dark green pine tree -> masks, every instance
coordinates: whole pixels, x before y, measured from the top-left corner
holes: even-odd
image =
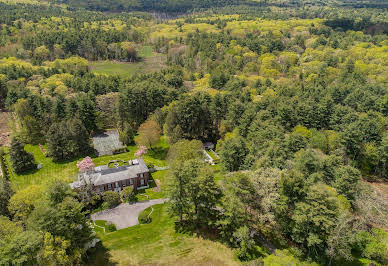
[[[78,102],[78,110],[79,118],[82,122],[86,129],[90,132],[96,129],[97,128],[96,121],[97,116],[96,113],[95,104],[90,97],[85,96],[81,96]]]
[[[66,117],[66,101],[63,95],[59,94],[56,98],[53,108],[54,116],[56,121],[60,121]]]
[[[13,137],[11,143],[10,152],[10,158],[12,167],[17,174],[23,173],[29,170],[36,168],[36,164],[35,164],[33,155],[24,150],[24,145],[21,140],[17,137]]]

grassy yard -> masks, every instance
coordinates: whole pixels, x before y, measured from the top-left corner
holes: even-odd
[[[143,72],[151,72],[159,70],[164,67],[165,56],[158,54],[154,53],[151,46],[145,46],[139,51],[139,55],[142,59],[140,62],[132,63],[112,61],[98,61],[90,62],[89,65],[92,72],[102,74],[112,75],[129,76],[134,74],[140,71]]]
[[[38,145],[26,145],[25,149],[29,152],[33,154],[36,162],[42,165],[42,169],[34,170],[24,174],[18,175],[12,172],[11,173],[11,180],[15,190],[23,189],[31,185],[45,185],[56,179],[71,182],[77,179],[78,170],[76,166],[77,161],[81,160],[83,158],[75,158],[75,159],[63,162],[55,162],[49,157],[45,157]],[[149,150],[147,154],[142,157],[148,163],[160,166],[166,166],[165,158],[166,158],[169,146],[164,137],[162,137],[160,143],[155,146],[153,150]],[[134,153],[138,148],[134,145],[129,147],[128,148],[128,152],[116,155],[97,157],[93,158],[93,161],[96,166],[107,164],[112,160],[125,160],[134,159]],[[7,154],[6,158],[9,166],[9,157]],[[152,190],[148,193],[154,192]]]
[[[101,242],[90,257],[89,265],[192,265],[238,265],[239,263],[232,250],[219,243],[181,233],[176,233],[174,229],[174,221],[167,215],[166,204],[161,205],[154,205],[154,211],[151,215],[152,221],[150,224],[140,225],[124,229],[108,234],[107,235],[98,230],[97,235]]]

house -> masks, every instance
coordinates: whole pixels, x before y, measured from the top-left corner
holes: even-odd
[[[129,161],[127,165],[122,166],[113,168],[109,168],[108,165],[99,166],[94,168],[94,170],[79,173],[78,178],[79,180],[69,185],[73,188],[78,188],[83,187],[87,185],[91,185],[94,191],[101,194],[107,191],[115,191],[119,193],[124,188],[127,186],[132,186],[135,191],[140,189],[149,188],[149,170],[145,163],[143,159],[135,159]]]

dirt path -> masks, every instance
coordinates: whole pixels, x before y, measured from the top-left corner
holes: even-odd
[[[111,222],[116,225],[116,227],[118,230],[133,226],[138,224],[138,217],[141,212],[152,205],[164,203],[167,199],[156,199],[152,200],[144,201],[131,204],[125,203],[121,204],[115,208],[107,210],[102,211],[91,215],[91,218],[93,221],[98,220],[103,220]]]

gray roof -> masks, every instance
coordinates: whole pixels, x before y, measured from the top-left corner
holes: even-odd
[[[143,173],[149,172],[149,170],[145,163],[143,159],[137,159],[129,161],[129,165],[127,165],[115,168],[110,168],[102,166],[96,167],[94,171],[90,173],[84,173],[79,175],[80,182],[87,184],[92,184],[95,186],[103,185],[106,184],[137,177],[138,174]]]

